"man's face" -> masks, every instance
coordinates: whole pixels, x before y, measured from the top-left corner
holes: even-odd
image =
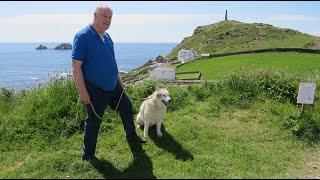
[[[98,25],[100,30],[103,32],[105,32],[109,27],[111,23],[112,18],[112,14],[111,10],[104,8],[103,8],[96,14],[97,18],[96,16],[97,21],[97,25]]]

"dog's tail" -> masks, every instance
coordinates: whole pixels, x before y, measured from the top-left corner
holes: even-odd
[[[144,114],[145,104],[145,100],[140,107],[139,112],[137,115],[136,119],[137,123],[137,126],[135,127],[140,128],[141,125],[143,125]]]

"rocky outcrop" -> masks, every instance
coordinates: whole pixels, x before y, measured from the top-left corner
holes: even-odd
[[[68,50],[72,49],[72,45],[68,43],[62,43],[60,44],[53,49],[55,50]]]
[[[158,63],[162,63],[169,62],[167,61],[169,60],[164,57],[160,55],[158,56],[157,56],[155,61]]]
[[[193,35],[194,33],[194,35],[200,33],[204,28],[204,26],[198,26],[194,31]]]
[[[46,50],[49,49],[45,46],[41,44],[37,47],[36,46],[36,50]]]

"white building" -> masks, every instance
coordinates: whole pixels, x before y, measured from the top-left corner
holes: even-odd
[[[178,60],[182,62],[183,63],[193,60],[197,55],[197,53],[193,50],[189,50],[181,49],[178,53]]]
[[[210,58],[210,54],[201,54],[201,57],[204,58]]]
[[[171,63],[163,63],[161,64],[160,64],[149,72],[151,78],[155,80],[175,80],[175,75],[176,71],[175,70],[170,64]]]

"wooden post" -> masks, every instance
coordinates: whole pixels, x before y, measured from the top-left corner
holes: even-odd
[[[300,116],[302,116],[304,112],[304,104],[302,104],[302,110]]]

